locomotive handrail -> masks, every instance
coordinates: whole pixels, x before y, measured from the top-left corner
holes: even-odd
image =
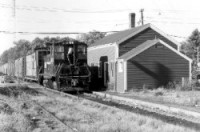
[[[57,75],[60,65],[60,63],[58,66],[55,74]]]
[[[38,76],[41,70],[42,70],[43,66],[41,66],[38,71]]]
[[[59,64],[60,67],[58,67],[58,70],[56,74],[59,73],[60,73],[61,68],[63,67],[63,62],[60,66]]]

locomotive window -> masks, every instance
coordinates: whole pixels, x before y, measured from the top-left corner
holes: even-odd
[[[64,47],[62,46],[55,46],[55,52],[64,52]]]
[[[55,59],[60,59],[64,60],[64,53],[60,52],[61,53],[58,52],[56,53],[55,54]]]
[[[79,45],[77,51],[77,52],[82,54],[86,54],[86,46],[82,45]]]
[[[55,46],[55,59],[64,60],[64,47],[62,46]]]

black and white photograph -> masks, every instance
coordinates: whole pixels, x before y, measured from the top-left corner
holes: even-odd
[[[200,12],[200,2],[197,0],[166,0],[0,0],[0,132],[200,132]]]

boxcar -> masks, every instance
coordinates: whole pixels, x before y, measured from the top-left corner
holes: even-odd
[[[24,62],[24,60],[25,62],[24,57],[22,57],[20,58],[15,60],[15,76],[20,78],[23,79],[24,79],[24,75],[26,71],[25,72],[25,67]]]
[[[8,68],[7,70],[8,64],[6,62],[3,66],[3,73],[6,74],[8,73]]]
[[[30,80],[37,80],[37,68],[36,59],[36,55],[34,52],[33,54],[27,55],[25,59],[25,64],[26,70],[25,75],[25,79]]]
[[[28,80],[34,81],[38,81],[39,73],[40,72],[44,72],[42,71],[44,70],[40,69],[44,67],[44,61],[43,57],[47,54],[49,54],[49,51],[45,51],[47,50],[44,48],[37,48],[37,50],[35,50],[35,52],[31,54],[26,56],[24,62],[25,60],[25,79]]]
[[[7,75],[12,76],[16,75],[15,74],[15,65],[14,61],[11,61],[7,63]]]

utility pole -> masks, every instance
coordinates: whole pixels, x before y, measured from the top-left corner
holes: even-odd
[[[17,20],[16,15],[16,0],[12,0],[13,4],[13,8],[11,9],[13,9],[12,13],[13,21],[13,26],[14,34],[13,41],[16,41],[16,35],[17,23],[16,25],[17,21],[16,18]]]
[[[140,10],[141,14],[141,22],[143,26],[144,24],[144,16],[143,15],[144,9],[142,9]]]
[[[197,64],[199,64],[199,58],[200,60],[199,51],[199,46],[197,46]]]
[[[17,1],[13,0],[13,12],[12,16],[15,17],[16,13],[16,2]]]

